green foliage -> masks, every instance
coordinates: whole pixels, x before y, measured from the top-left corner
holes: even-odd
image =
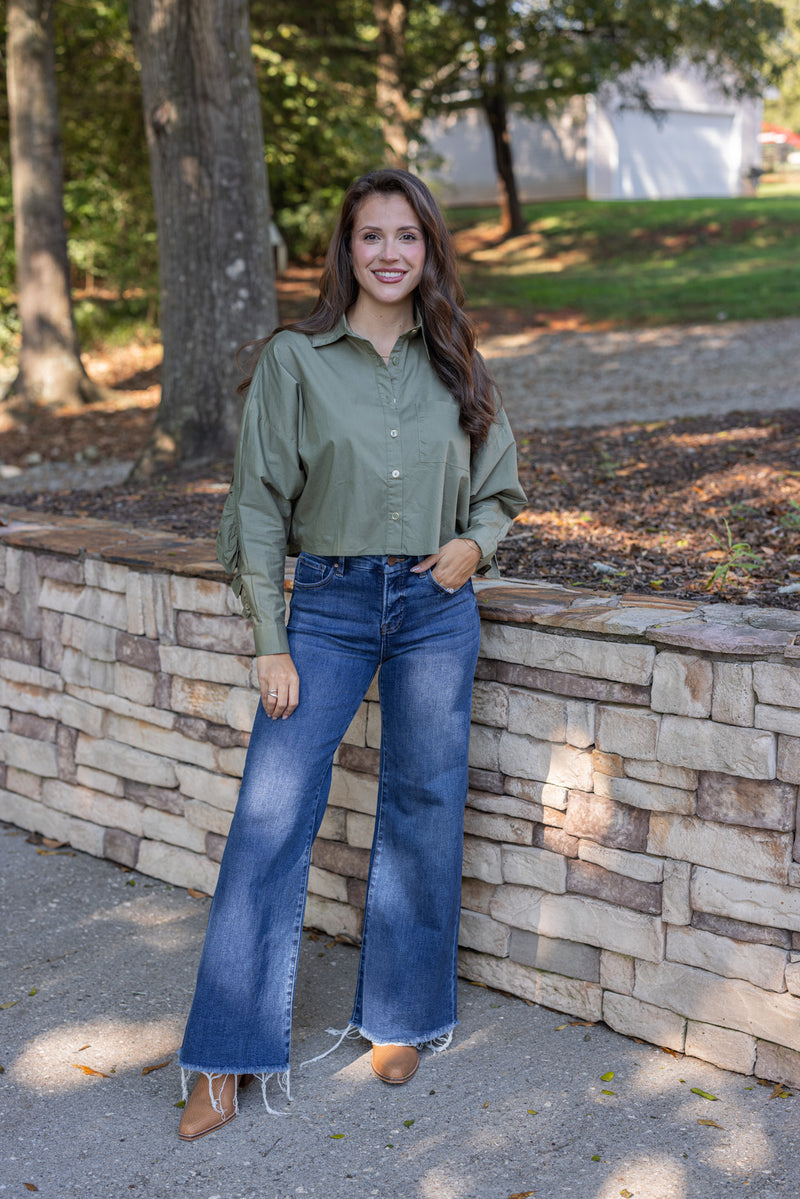
[[[776,60],[785,63],[785,69],[775,93],[765,99],[764,120],[800,132],[800,0],[780,0],[787,28],[776,39],[773,53]]]
[[[729,522],[724,518],[726,533],[724,539],[712,533],[712,538],[722,552],[724,556],[714,569],[706,582],[706,590],[711,590],[717,583],[720,590],[724,589],[730,573],[741,571],[748,573],[765,568],[764,559],[752,550],[747,541],[734,542]],[[693,1092],[713,1100],[715,1097],[692,1087]]]

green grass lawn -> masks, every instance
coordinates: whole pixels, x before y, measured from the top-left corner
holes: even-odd
[[[501,243],[497,237],[498,210],[455,210],[450,214],[461,250],[462,273],[470,306],[509,306],[536,316],[571,309],[589,322],[631,326],[727,319],[756,319],[800,315],[800,187],[792,193],[783,184],[752,199],[699,199],[639,202],[559,201],[526,206],[527,234]]]

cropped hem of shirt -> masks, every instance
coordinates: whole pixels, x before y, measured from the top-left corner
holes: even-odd
[[[500,409],[484,443],[471,451],[469,435],[459,425],[459,407],[430,364],[420,324],[399,336],[386,364],[369,341],[352,332],[343,318],[332,332],[313,336],[282,330],[269,341],[258,362],[244,408],[232,482],[217,540],[218,559],[231,575],[245,615],[252,618],[258,653],[286,652],[284,584],[285,555],[303,550],[325,556],[391,554],[428,556],[455,536],[474,539],[482,554],[477,571],[490,571],[497,545],[526,501],[517,477],[515,441],[504,412]]]

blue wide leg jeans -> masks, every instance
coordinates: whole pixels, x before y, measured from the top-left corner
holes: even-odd
[[[298,560],[288,628],[291,653],[300,677],[300,704],[288,719],[271,721],[258,706],[239,796],[211,908],[194,997],[179,1058],[182,1068],[212,1074],[285,1074],[289,1068],[292,1009],[311,850],[327,804],[333,757],[378,668],[382,727],[376,822],[370,862],[359,970],[351,1025],[372,1042],[420,1045],[449,1035],[456,1023],[456,962],[472,687],[480,636],[480,622],[470,582],[450,595],[428,573],[411,574],[420,557],[323,558],[303,553]]]

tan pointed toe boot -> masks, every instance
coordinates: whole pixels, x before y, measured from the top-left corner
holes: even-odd
[[[411,1079],[417,1072],[419,1065],[419,1052],[414,1046],[390,1045],[373,1045],[371,1060],[371,1066],[374,1073],[380,1080],[393,1085],[403,1084]]]
[[[179,1138],[185,1141],[193,1141],[221,1127],[233,1119],[237,1110],[237,1087],[245,1087],[251,1079],[251,1075],[236,1076],[232,1074],[212,1076],[211,1087],[217,1107],[211,1101],[208,1076],[202,1073],[196,1082],[183,1111],[179,1127]]]

